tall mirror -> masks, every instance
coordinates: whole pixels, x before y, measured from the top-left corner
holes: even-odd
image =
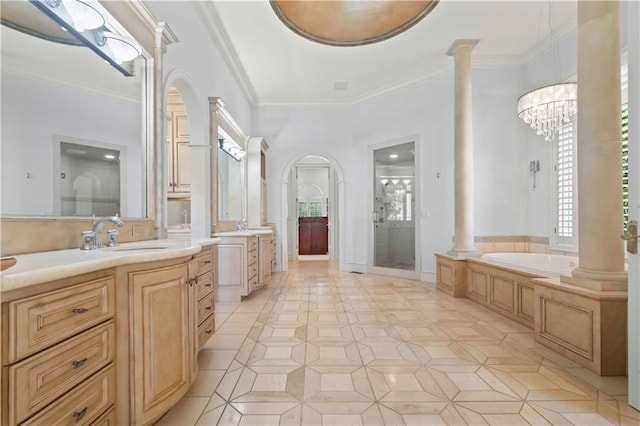
[[[220,98],[211,97],[210,101],[212,134],[217,138],[211,142],[218,146],[212,153],[212,163],[216,164],[215,173],[212,177],[214,182],[212,189],[212,199],[214,203],[212,211],[216,215],[213,221],[215,232],[235,230],[239,222],[246,220],[246,170],[245,159],[247,138],[238,125],[229,114]]]
[[[129,62],[133,70],[133,76],[126,76],[87,47],[79,43],[28,1],[12,1],[2,3],[0,34],[2,114],[1,145],[1,196],[0,211],[1,215],[80,216],[118,214],[124,217],[143,218],[147,216],[146,196],[146,142],[149,138],[147,120],[151,113],[145,92],[149,84],[147,66],[149,62],[143,55]]]

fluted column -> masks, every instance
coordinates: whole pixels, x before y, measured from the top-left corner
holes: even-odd
[[[448,252],[449,255],[463,257],[475,252],[474,233],[473,164],[472,115],[471,53],[473,49],[479,40],[456,40],[446,54],[454,57],[455,62],[454,147],[454,191],[455,231],[453,248]]]
[[[620,45],[619,32],[619,3],[615,1],[579,1],[578,6],[578,128],[578,187],[579,267],[572,272],[572,279],[564,279],[572,283],[599,290],[611,290],[626,289],[627,278],[624,267],[624,244],[620,237],[622,232],[621,131]]]

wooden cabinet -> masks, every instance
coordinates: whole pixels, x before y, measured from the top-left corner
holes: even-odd
[[[328,217],[299,217],[299,255],[328,254]]]
[[[170,88],[168,96],[167,113],[167,146],[166,150],[168,173],[168,198],[190,196],[191,178],[191,173],[190,169],[191,163],[189,122],[184,105],[179,93],[174,88]]]
[[[130,326],[131,351],[133,363],[132,370],[132,387],[130,397],[132,401],[134,419],[136,424],[147,424],[157,419],[181,398],[186,392],[191,383],[193,355],[191,349],[194,332],[190,328],[190,314],[193,305],[194,287],[189,285],[187,264],[179,264],[173,266],[129,273],[129,284],[132,316]]]
[[[115,307],[115,276],[109,275],[95,279],[87,279],[69,287],[2,304],[2,368],[3,372],[2,389],[2,418],[0,422],[4,425],[29,424],[90,424],[113,406],[115,401],[115,327],[114,323]]]
[[[271,276],[272,272],[272,266],[273,258],[272,254],[273,246],[272,248],[273,234],[261,234],[258,236],[259,240],[259,256],[258,281],[260,285],[264,285]]]
[[[215,329],[215,318],[214,314],[216,271],[216,250],[209,248],[203,250],[194,260],[196,265],[195,276],[196,311],[195,325],[197,323],[197,332],[195,345],[196,351],[196,363],[197,361],[197,353],[212,335]]]
[[[220,238],[221,242],[217,246],[218,251],[217,258],[217,279],[216,296],[218,301],[225,302],[239,302],[243,296],[247,296],[253,291],[261,286],[258,280],[258,259],[259,255],[258,246],[258,236],[242,234],[236,235],[228,235],[232,233],[213,234]]]
[[[264,138],[249,138],[247,145],[247,211],[248,209],[247,222],[249,227],[256,227],[265,225],[267,222],[267,192],[266,169],[266,153],[269,147]]]

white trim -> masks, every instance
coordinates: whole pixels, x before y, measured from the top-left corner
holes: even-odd
[[[344,263],[343,268],[339,269],[346,272],[353,272],[360,273],[364,274],[367,273],[367,266],[366,264],[356,263]]]
[[[374,267],[372,268],[368,268],[367,273],[377,275],[387,276],[413,280],[420,281],[421,273],[417,271],[413,270],[405,270],[388,268],[380,267]]]
[[[420,277],[420,281],[423,282],[431,283],[435,284],[437,280],[437,276],[436,273],[432,272],[426,272],[422,271]]]

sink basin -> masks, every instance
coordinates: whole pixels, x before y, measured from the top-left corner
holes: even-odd
[[[116,252],[139,251],[162,250],[170,248],[168,246],[148,245],[143,246],[133,246],[115,247],[105,249],[108,251]]]

